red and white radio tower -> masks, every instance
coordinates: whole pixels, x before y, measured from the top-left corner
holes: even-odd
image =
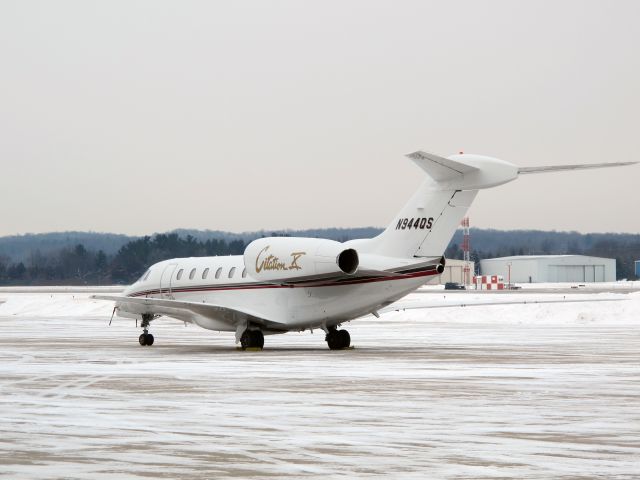
[[[461,222],[461,226],[463,227],[463,240],[462,244],[463,256],[464,264],[463,269],[464,285],[471,285],[470,258],[470,238],[469,221],[469,217],[464,217]]]

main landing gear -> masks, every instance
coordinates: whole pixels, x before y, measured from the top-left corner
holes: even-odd
[[[325,339],[327,341],[328,347],[332,350],[336,350],[345,349],[350,346],[350,336],[347,330],[338,330],[334,327],[331,327],[327,333]]]
[[[261,330],[252,330],[246,329],[242,334],[240,340],[241,346],[243,350],[250,348],[263,349],[264,345],[264,336]]]
[[[141,346],[149,346],[153,345],[154,341],[154,336],[148,332],[149,323],[153,318],[153,316],[148,314],[143,314],[142,321],[141,325],[143,329],[143,333],[139,337],[139,342]]]

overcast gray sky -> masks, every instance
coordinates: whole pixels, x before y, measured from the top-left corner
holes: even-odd
[[[145,234],[181,227],[237,231],[310,227],[386,225],[420,183],[423,173],[402,155],[421,148],[444,156],[460,151],[494,156],[524,166],[564,163],[640,160],[640,1],[343,1],[103,1],[5,1],[0,1],[0,235],[67,230],[87,230]],[[639,200],[640,166],[622,169],[528,176],[508,185],[480,193],[470,211],[472,226],[505,229],[521,228],[640,233]]]

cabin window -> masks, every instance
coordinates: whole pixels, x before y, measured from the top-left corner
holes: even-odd
[[[193,268],[190,273],[189,275],[189,279],[192,280],[193,280],[194,277],[196,272],[196,268]]]
[[[205,269],[202,274],[202,278],[203,280],[207,278],[208,274],[210,269],[209,268],[205,268]]]
[[[182,269],[180,269],[177,274],[176,279],[179,280],[181,279],[182,275],[184,270]]]
[[[222,267],[219,267],[216,272],[215,277],[217,279],[219,279],[222,271]]]
[[[235,275],[236,267],[232,267],[229,272],[228,277],[229,278],[233,278],[234,273]]]
[[[246,278],[247,274],[247,270],[245,267],[242,272],[242,278]]]

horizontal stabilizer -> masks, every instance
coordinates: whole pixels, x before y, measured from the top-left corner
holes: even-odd
[[[639,162],[618,162],[616,163],[583,164],[549,166],[529,167],[520,167],[518,171],[519,174],[529,174],[551,172],[566,171],[581,170],[614,167],[633,165]]]
[[[468,173],[478,170],[478,168],[470,165],[429,153],[421,151],[416,151],[405,156],[412,160],[432,178],[438,182],[442,182],[459,178]]]

